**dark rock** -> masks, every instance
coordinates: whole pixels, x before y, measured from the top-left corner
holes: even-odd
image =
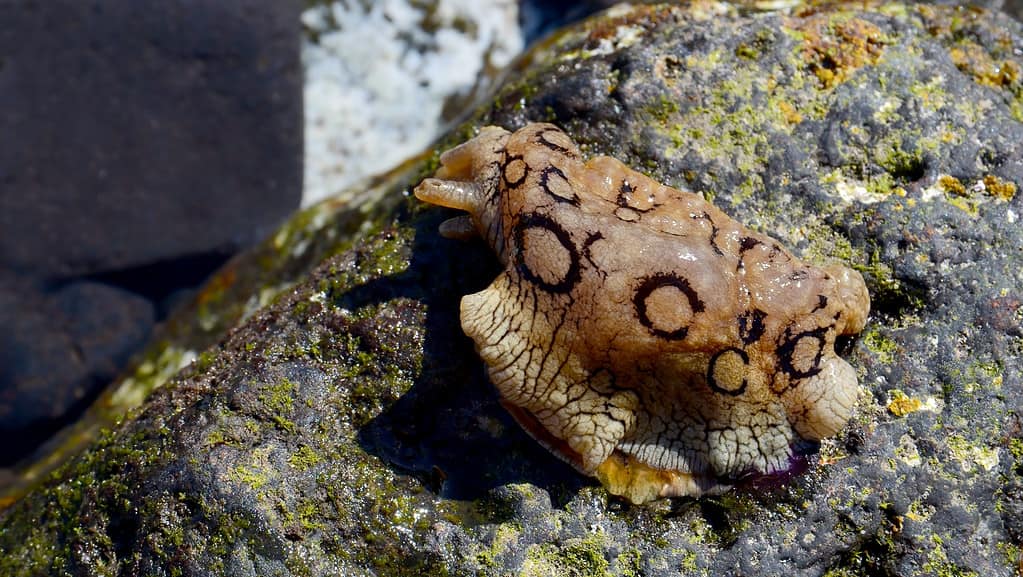
[[[148,336],[154,322],[154,309],[149,301],[131,292],[94,282],[80,281],[46,292],[10,277],[0,277],[0,324],[4,329],[0,336],[0,434],[9,440],[0,447],[0,464],[9,464],[22,457],[55,430],[77,416],[102,388],[109,383]]]
[[[788,13],[738,13],[727,4],[638,7],[572,27],[538,48],[475,120],[450,135],[440,149],[465,140],[476,124],[497,123],[512,129],[539,118],[559,123],[593,153],[610,153],[669,183],[705,194],[739,220],[782,239],[811,261],[841,260],[864,273],[876,307],[866,331],[842,346],[863,384],[856,416],[837,439],[824,440],[805,474],[781,486],[753,487],[714,497],[629,506],[545,453],[504,414],[457,319],[459,297],[490,284],[497,265],[482,244],[439,239],[435,227],[451,212],[425,208],[400,194],[433,170],[436,159],[397,173],[366,193],[362,205],[319,207],[291,223],[270,243],[217,278],[225,289],[206,296],[194,326],[222,326],[225,335],[190,367],[155,391],[140,408],[0,518],[0,573],[34,575],[80,570],[111,574],[200,574],[507,575],[1016,575],[1021,545],[1018,517],[1023,458],[1020,311],[1023,232],[1016,224],[1021,211],[1023,28],[1000,14],[923,5],[835,5]],[[194,328],[147,356],[157,370],[166,351],[207,329]],[[270,301],[268,287],[289,287]],[[251,301],[271,303],[252,313]]]
[[[298,206],[301,194],[302,100],[299,54],[299,2],[248,0],[208,3],[124,2],[109,0],[82,2],[38,2],[18,0],[0,3],[0,130],[7,137],[0,141],[0,269],[23,280],[10,285],[4,276],[4,357],[0,385],[5,410],[0,410],[0,428],[13,441],[0,451],[0,466],[29,450],[105,386],[149,334],[154,308],[161,317],[177,300],[176,291],[192,290],[233,252],[260,240]],[[54,286],[64,287],[62,295],[51,294]]]
[[[4,2],[0,7],[0,128],[7,136],[0,145],[0,266],[44,277],[69,276],[119,270],[190,255],[234,249],[260,239],[300,203],[301,187],[301,72],[298,63],[298,1],[240,0],[210,4],[98,0],[87,2]]]
[[[582,19],[617,3],[613,0],[519,0],[519,18],[523,35],[527,44],[531,43],[565,25]]]

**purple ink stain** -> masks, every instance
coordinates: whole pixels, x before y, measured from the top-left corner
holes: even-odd
[[[786,467],[769,473],[751,472],[732,481],[736,488],[755,492],[768,491],[782,487],[788,484],[794,479],[802,475],[808,471],[811,465],[810,456],[816,453],[819,448],[819,443],[800,443],[792,447],[793,452],[790,456]]]

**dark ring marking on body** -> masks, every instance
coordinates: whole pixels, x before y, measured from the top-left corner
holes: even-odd
[[[552,174],[563,179],[571,191],[571,186],[568,182],[568,179],[562,170],[555,166],[551,165],[544,168],[541,174],[540,185],[546,193],[557,201],[567,203],[576,206],[580,206],[580,200],[573,190],[571,198],[567,198],[552,191],[549,184],[549,179]]]
[[[781,246],[776,243],[772,243],[770,252],[767,256],[767,260],[773,263],[790,262],[793,258],[784,251]],[[792,280],[803,280],[800,278],[795,278]],[[784,257],[783,259],[778,259],[779,256]]]
[[[737,271],[745,268],[745,264],[744,260],[746,252],[763,243],[755,238],[747,236],[743,236],[739,242],[739,258],[736,267]]]
[[[745,345],[749,345],[759,340],[765,331],[764,320],[768,314],[760,309],[752,309],[745,312],[738,317],[739,333],[740,338]]]
[[[824,348],[827,343],[826,336],[831,327],[818,327],[818,328],[801,332],[790,336],[786,330],[785,340],[777,347],[777,354],[782,371],[790,375],[792,381],[811,377],[821,372],[820,363],[824,353]],[[813,339],[817,341],[817,351],[811,364],[807,370],[800,370],[795,367],[793,357],[799,344],[804,339]]]
[[[524,183],[529,172],[529,167],[521,155],[507,157],[502,166],[501,174],[507,188],[516,188]],[[514,182],[509,180],[508,175],[509,167],[516,161],[521,162],[523,167],[523,172],[521,177]]]
[[[553,293],[568,293],[581,279],[581,272],[579,252],[574,245],[568,232],[555,221],[546,215],[535,213],[531,213],[524,216],[518,221],[514,233],[515,242],[518,249],[515,255],[515,265],[524,279],[535,284],[545,291]],[[528,230],[534,228],[543,229],[553,234],[558,241],[568,253],[570,258],[569,267],[564,276],[559,282],[553,283],[547,281],[529,269],[524,260],[524,244],[525,234]]]
[[[565,138],[570,140],[570,137],[562,131],[555,129],[547,129],[537,134],[536,142],[541,145],[549,149],[566,155],[574,158],[577,157],[576,153],[568,148],[547,140],[546,135],[547,133],[552,132],[562,134]]]
[[[734,396],[741,395],[745,390],[747,386],[747,379],[744,377],[739,387],[733,390],[727,389],[720,386],[714,376],[714,368],[721,357],[727,353],[734,353],[738,354],[744,365],[748,366],[749,362],[749,358],[746,352],[739,348],[731,347],[719,351],[712,356],[706,374],[707,382],[711,389],[719,393]]]
[[[713,249],[718,256],[724,256],[724,253],[720,247],[718,246],[716,238],[720,231],[719,227],[712,225],[712,233],[710,239],[710,243]]]
[[[695,220],[705,220],[710,223],[711,229],[710,244],[712,248],[718,256],[723,256],[724,253],[717,243],[717,236],[720,232],[720,230],[708,213],[704,212],[700,214],[691,216]]]
[[[752,249],[758,245],[763,244],[761,241],[752,237],[745,236],[740,239],[740,255]]]
[[[635,211],[639,213],[647,213],[659,207],[660,203],[651,203],[650,208],[639,208],[631,203],[628,195],[629,195],[636,191],[636,188],[630,184],[627,180],[623,179],[616,198],[616,205],[622,208],[627,208]]]
[[[655,327],[647,312],[646,299],[656,290],[663,287],[675,287],[686,296],[693,316],[705,310],[705,306],[687,280],[673,273],[659,273],[644,279],[636,291],[633,301],[637,316],[642,325],[646,327],[653,335],[669,340],[680,340],[685,338],[688,332],[689,325],[671,331],[667,331]]]
[[[641,213],[646,213],[651,211],[658,207],[658,204],[653,204],[648,208],[644,209],[634,206],[630,201],[629,195],[635,192],[636,188],[631,185],[628,181],[623,179],[618,192],[615,203],[618,207],[625,208]]]
[[[606,278],[607,273],[601,269],[593,259],[592,250],[592,245],[596,242],[605,238],[601,232],[589,233],[589,234],[582,247],[582,256],[593,266],[594,270],[602,276]]]
[[[635,191],[635,188],[629,184],[627,180],[623,180],[619,188],[618,194],[616,198],[616,202],[617,206],[625,208],[631,208],[628,197],[626,196]]]
[[[827,296],[820,294],[822,295],[818,295],[818,302],[816,306],[811,311],[811,313],[818,310],[822,310],[826,308],[828,304],[828,300]]]

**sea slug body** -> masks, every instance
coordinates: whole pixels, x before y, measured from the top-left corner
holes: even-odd
[[[638,503],[666,496],[695,496],[724,490],[743,476],[784,472],[798,439],[816,440],[836,434],[850,417],[858,391],[855,370],[833,351],[836,336],[854,334],[863,329],[871,305],[860,274],[841,265],[814,267],[801,262],[770,237],[750,231],[695,194],[667,187],[605,155],[584,160],[576,144],[556,126],[535,122],[513,133],[490,125],[475,138],[443,154],[435,177],[424,180],[414,191],[424,201],[469,212],[443,224],[440,232],[453,238],[484,237],[506,268],[487,289],[461,299],[461,325],[474,342],[505,407],[537,440],[585,474],[598,477],[608,490]]]

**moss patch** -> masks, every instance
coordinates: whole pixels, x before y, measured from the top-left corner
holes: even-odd
[[[598,534],[582,539],[571,539],[559,545],[551,543],[531,546],[527,552],[527,556],[520,575],[522,577],[545,577],[551,575],[561,575],[573,577],[605,577],[609,575],[610,564],[604,556],[602,541]]]

